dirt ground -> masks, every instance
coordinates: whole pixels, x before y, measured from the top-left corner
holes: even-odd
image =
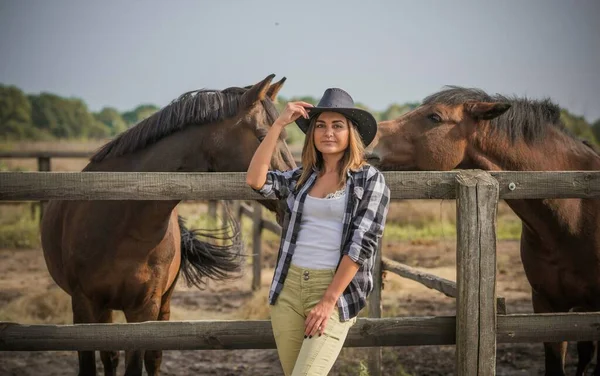
[[[0,321],[68,323],[70,319],[70,309],[68,297],[54,285],[47,272],[41,251],[37,250],[0,250]],[[254,295],[250,290],[251,268],[246,268],[242,276],[232,282],[218,284],[212,283],[203,291],[188,288],[181,283],[174,295],[172,320],[197,319],[262,319],[267,317],[266,293],[273,269],[267,268],[263,271],[262,290]],[[161,370],[163,375],[254,375],[259,376],[282,375],[275,350],[239,350],[235,351],[165,351]],[[455,315],[455,300],[387,272],[383,294],[385,316]],[[384,375],[454,375],[454,346],[383,348]],[[384,243],[384,255],[449,279],[455,280],[455,247],[453,239],[445,242],[399,243]],[[530,291],[522,270],[517,241],[503,241],[498,243],[498,294],[506,298],[508,313],[531,312]],[[0,375],[76,375],[77,357],[75,352],[0,352]],[[542,344],[499,344],[497,352],[497,375],[542,375],[543,361]],[[366,349],[343,349],[331,375],[361,375],[361,361],[366,362]],[[569,374],[574,374],[575,353],[574,344],[570,344],[567,360]],[[265,257],[268,266],[272,267],[272,253]],[[123,374],[124,357],[121,353],[120,374]],[[97,355],[98,371],[102,367]]]

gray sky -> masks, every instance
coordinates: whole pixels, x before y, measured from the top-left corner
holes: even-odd
[[[17,85],[28,93],[47,91],[64,96],[81,97],[94,112],[107,105],[126,110],[147,102],[162,106],[187,90],[249,85],[272,73],[289,78],[281,95],[320,95],[328,87],[343,87],[357,100],[379,111],[392,102],[417,101],[447,85],[478,87],[492,93],[524,95],[534,98],[549,97],[576,114],[593,121],[600,117],[600,0],[563,1],[557,0],[459,1],[308,1],[230,1],[226,0],[196,1],[181,0],[159,1],[0,0],[0,83]]]

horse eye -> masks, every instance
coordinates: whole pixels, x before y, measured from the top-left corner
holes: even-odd
[[[259,135],[258,138],[259,142],[262,142],[266,137],[266,135]]]
[[[432,114],[427,117],[433,122],[436,123],[441,123],[442,121],[441,117],[439,115],[435,114]]]

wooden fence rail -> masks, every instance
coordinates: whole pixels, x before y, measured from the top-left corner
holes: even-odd
[[[0,351],[36,351],[117,350],[136,349],[163,350],[266,349],[274,349],[275,345],[270,322],[263,320],[242,320],[238,321],[205,321],[151,322],[124,324],[31,325],[0,322]],[[410,317],[374,319],[361,317],[351,329],[344,345],[350,347],[447,345],[456,344],[456,320],[454,316],[441,317]],[[600,313],[570,313],[566,314],[532,314],[498,315],[497,339],[499,343],[551,342],[562,341],[600,340]]]
[[[245,182],[245,173],[202,173],[140,172],[136,173],[126,172],[2,172],[0,176],[0,200],[22,201],[59,199],[64,200],[250,200],[263,199],[260,195],[248,187]],[[600,171],[569,172],[491,172],[490,175],[499,182],[499,199],[581,198],[600,198]],[[459,171],[449,172],[383,172],[390,189],[392,199],[456,199],[457,176]]]

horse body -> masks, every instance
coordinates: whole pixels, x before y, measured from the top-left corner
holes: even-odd
[[[450,88],[425,99],[423,105],[398,119],[380,123],[378,134],[370,150],[382,170],[410,169],[433,170],[450,170],[456,168],[473,168],[491,171],[535,171],[600,170],[600,155],[590,146],[568,134],[560,121],[560,109],[548,101],[533,101],[521,99],[510,99],[501,96],[491,97],[479,90],[458,88]],[[532,289],[532,304],[535,312],[600,311],[600,201],[591,199],[533,199],[529,200],[505,200],[522,221],[521,256],[525,272]],[[545,343],[546,375],[564,375],[566,343]],[[577,375],[583,375],[594,354],[594,343],[581,341],[578,345],[579,359]],[[595,375],[600,375],[600,365],[596,365]]]
[[[41,224],[42,245],[49,272],[57,284],[72,297],[73,323],[107,323],[112,321],[112,310],[122,310],[128,322],[168,320],[170,313],[170,298],[181,271],[189,283],[201,287],[205,278],[222,279],[239,268],[238,257],[240,248],[239,229],[210,230],[203,234],[188,230],[175,210],[179,200],[152,201],[134,200],[103,201],[50,201]],[[92,159],[84,171],[174,172],[245,171],[260,141],[260,136],[267,131],[277,114],[272,102],[284,81],[270,85],[270,76],[252,87],[227,89],[221,92],[199,92],[194,96],[184,95],[169,106],[143,121],[103,147]],[[137,350],[126,353],[126,375],[141,375],[143,360],[149,375],[158,375],[162,352]],[[273,168],[285,170],[296,167],[282,135],[272,162]],[[79,354],[79,375],[92,375],[96,373],[94,352],[82,350]],[[119,355],[115,352],[100,352],[106,376],[115,374]],[[207,238],[222,239],[226,245],[219,245],[197,238],[198,234]],[[280,203],[270,201],[265,206],[274,211],[281,211]]]

